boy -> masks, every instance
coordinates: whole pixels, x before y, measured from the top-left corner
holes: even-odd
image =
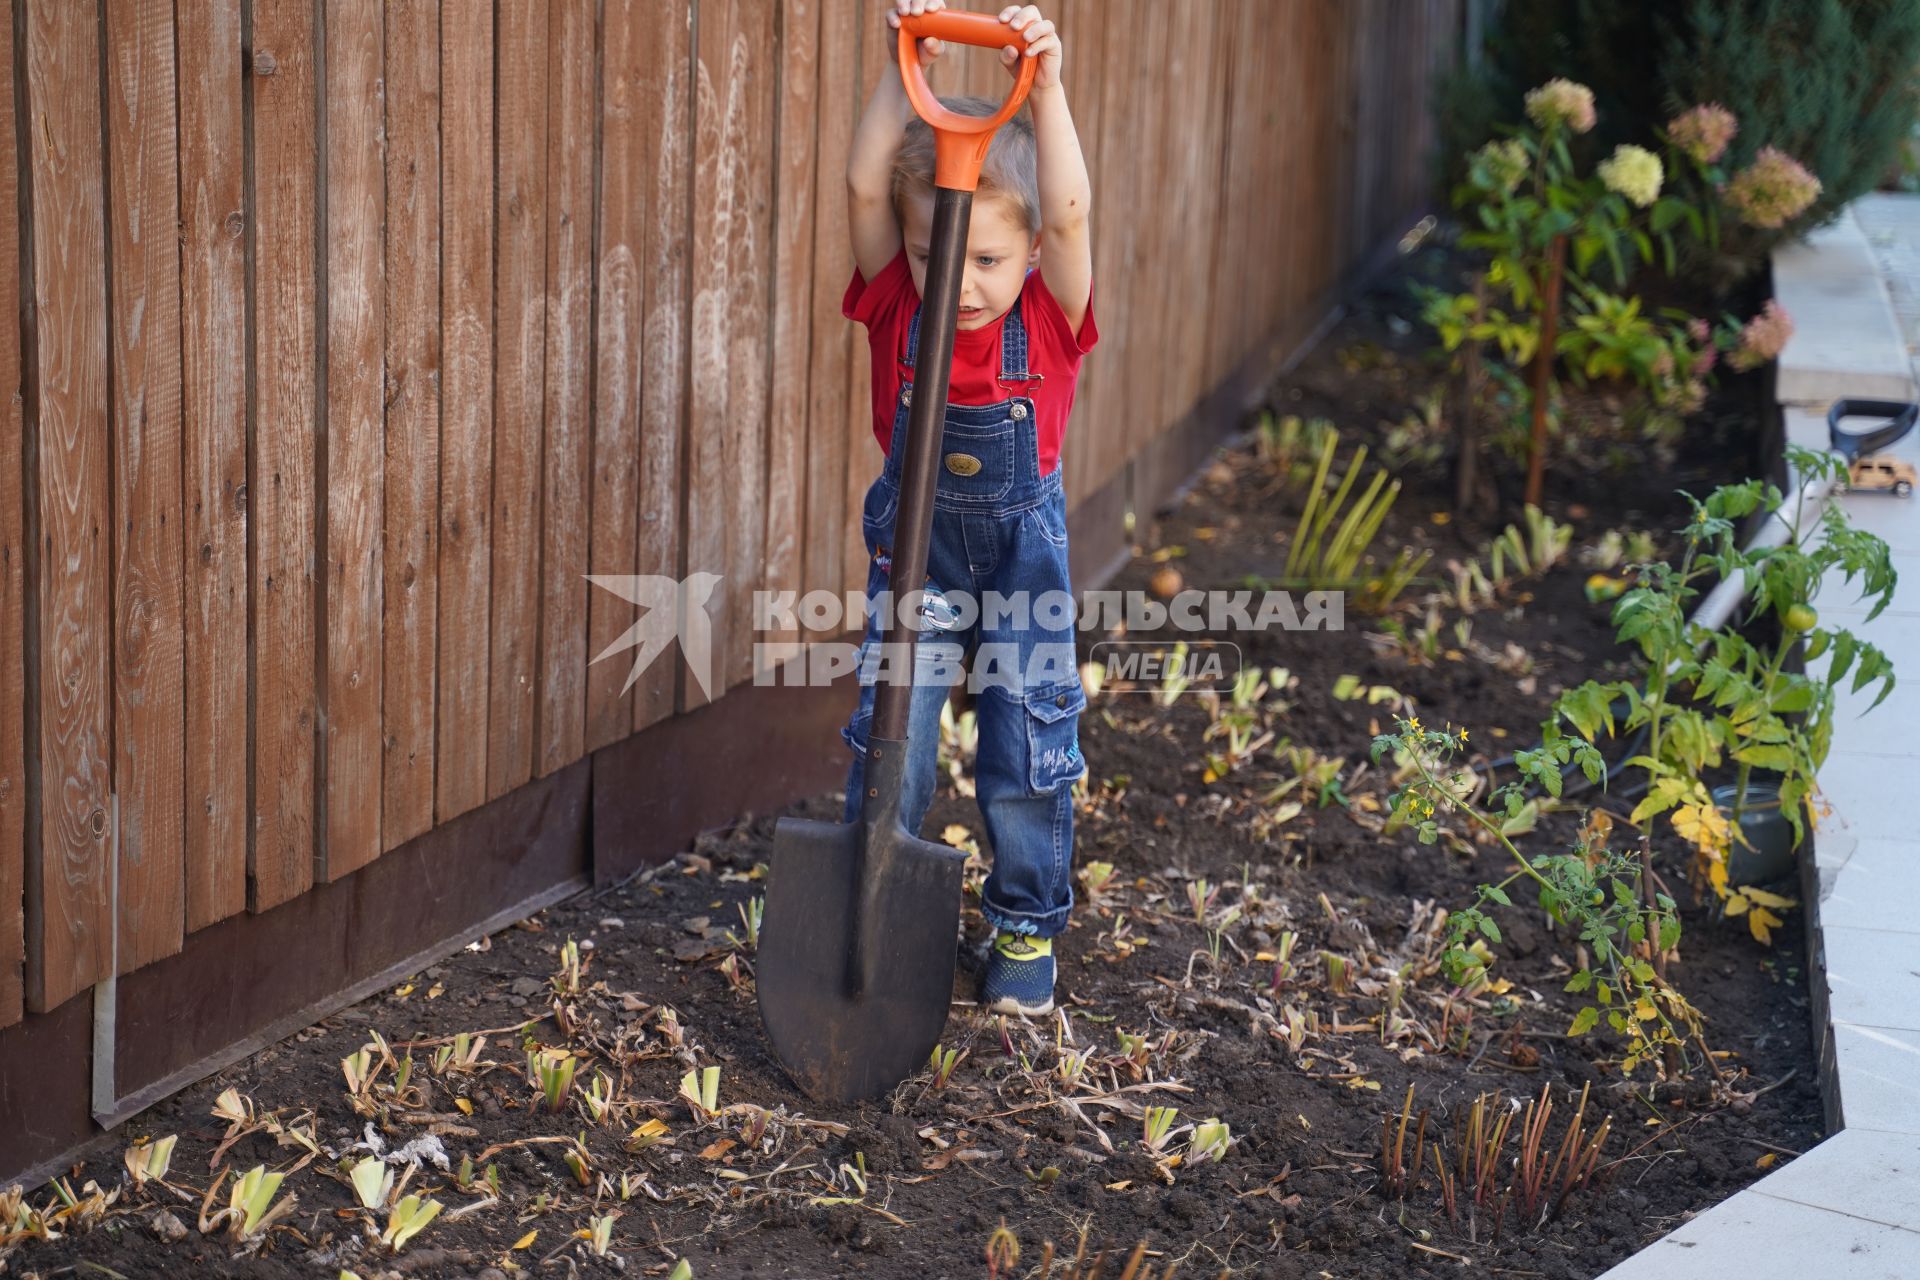
[[[977,601],[1009,600],[1014,607],[968,618],[930,613],[920,641],[909,720],[910,758],[901,808],[909,830],[917,832],[933,796],[940,711],[949,689],[929,671],[957,672],[967,642],[976,642],[975,682],[989,653],[1016,674],[979,690],[975,786],[994,859],[981,907],[993,931],[981,1002],[993,1011],[1043,1017],[1053,1011],[1053,939],[1065,930],[1073,899],[1071,887],[1072,785],[1085,768],[1077,744],[1077,718],[1086,701],[1077,673],[1060,448],[1082,357],[1098,340],[1091,309],[1090,187],[1061,80],[1061,42],[1052,24],[1030,4],[1001,11],[1008,35],[1001,62],[1013,72],[1021,56],[1040,60],[1025,109],[996,131],[973,202],[928,562],[929,602],[938,606],[945,591]],[[870,556],[869,598],[887,591],[892,537],[932,221],[934,152],[931,130],[913,113],[896,70],[882,76],[854,134],[848,168],[850,231],[856,267],[842,310],[867,328],[871,344],[874,430],[886,460],[865,498],[862,529]],[[846,821],[857,821],[875,689],[868,674],[880,615],[870,609],[860,705],[842,735],[855,752],[846,795]],[[897,32],[901,15],[940,10],[944,0],[894,0],[886,21]],[[991,116],[1000,104],[960,98],[943,100],[953,110]],[[925,59],[939,57],[941,41],[922,40]]]

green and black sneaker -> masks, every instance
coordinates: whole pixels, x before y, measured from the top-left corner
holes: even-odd
[[[989,950],[981,1003],[991,1012],[1038,1017],[1048,1016],[1054,1009],[1053,990],[1056,970],[1050,940],[1009,932],[999,932]]]

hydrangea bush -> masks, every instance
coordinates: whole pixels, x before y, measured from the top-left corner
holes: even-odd
[[[1821,191],[1819,180],[1777,148],[1762,148],[1748,166],[1730,175],[1718,167],[1741,127],[1732,112],[1712,101],[1692,107],[1667,121],[1658,150],[1623,143],[1584,174],[1575,163],[1570,141],[1592,130],[1598,119],[1591,89],[1562,77],[1543,83],[1525,96],[1525,120],[1474,151],[1453,201],[1468,222],[1461,244],[1488,254],[1480,287],[1466,293],[1426,293],[1424,315],[1450,352],[1470,343],[1495,345],[1506,367],[1498,375],[1512,389],[1531,383],[1513,399],[1531,414],[1494,437],[1528,460],[1527,502],[1538,506],[1560,380],[1617,382],[1642,393],[1629,412],[1630,422],[1656,443],[1672,442],[1686,416],[1702,408],[1719,353],[1736,372],[1753,369],[1777,356],[1792,332],[1791,319],[1775,300],[1746,324],[1726,317],[1718,326],[1674,308],[1651,312],[1630,289],[1633,272],[1649,265],[1673,274],[1681,236],[1712,246],[1728,217],[1754,227],[1778,227],[1805,212]]]

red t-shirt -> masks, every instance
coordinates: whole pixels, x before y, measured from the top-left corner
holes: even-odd
[[[1022,317],[1028,333],[1028,370],[1045,379],[1011,392],[1000,384],[1002,316],[981,328],[957,331],[948,398],[950,404],[973,405],[995,403],[1023,393],[1034,401],[1040,473],[1045,476],[1056,468],[1083,356],[1099,339],[1091,300],[1077,336],[1060,306],[1036,269],[1027,274],[1022,291]],[[855,268],[843,302],[843,314],[867,327],[871,353],[873,430],[884,454],[889,447],[902,382],[908,330],[919,300],[904,247],[870,284]]]

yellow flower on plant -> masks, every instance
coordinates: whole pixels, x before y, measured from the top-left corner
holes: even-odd
[[[1420,732],[1420,722],[1417,716],[1409,718],[1408,727],[1409,734],[1416,734]]]
[[[1624,196],[1640,207],[1649,206],[1658,198],[1664,177],[1662,165],[1658,157],[1645,148],[1624,143],[1616,149],[1612,156],[1597,167],[1597,172],[1607,188]]]

